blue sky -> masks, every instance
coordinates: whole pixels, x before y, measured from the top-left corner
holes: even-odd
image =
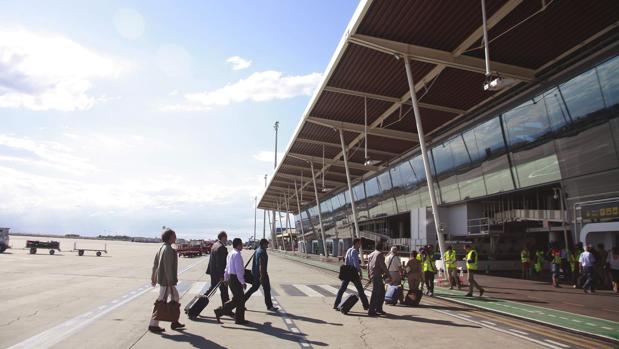
[[[353,0],[289,1],[27,1],[21,0],[0,2],[0,194],[0,224],[19,232],[100,234],[113,232],[156,237],[162,224],[172,227],[185,237],[212,236],[222,228],[245,238],[253,229],[253,197],[261,193],[264,173],[272,174],[274,122],[280,120],[280,150],[284,150],[358,2]],[[259,236],[263,224],[258,214]]]

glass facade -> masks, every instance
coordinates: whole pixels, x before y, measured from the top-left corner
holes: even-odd
[[[588,178],[610,178],[619,172],[619,57],[615,57],[595,67],[532,96],[500,114],[480,122],[429,149],[429,158],[439,204],[447,204],[564,180],[569,195],[581,195],[587,186],[598,188],[593,184],[584,184]],[[430,205],[421,154],[415,154],[384,171],[356,184],[353,190],[359,221],[406,213],[414,209]],[[320,204],[327,236],[351,237],[352,229],[336,230],[352,222],[349,196],[347,190],[333,195]],[[318,223],[316,207],[307,210],[311,219],[296,220],[313,225],[315,232]],[[614,182],[619,184],[619,177],[614,177]]]

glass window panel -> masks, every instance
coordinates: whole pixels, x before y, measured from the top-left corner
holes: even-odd
[[[567,107],[561,98],[558,88],[553,88],[543,94],[543,99],[551,127],[552,130],[555,131],[559,130],[566,125],[570,123],[570,117],[571,117],[568,113],[568,109]]]
[[[508,161],[507,156],[505,155],[496,159],[485,161],[482,165],[487,192],[488,195],[504,191],[513,190],[514,188]]]
[[[474,168],[465,173],[459,174],[458,178],[461,198],[464,200],[477,197],[483,196],[487,194],[484,179],[482,172],[481,166]]]
[[[521,188],[544,183],[552,182],[561,179],[560,171],[557,157],[554,151],[554,144],[551,142],[533,148],[516,152],[512,154],[512,161],[514,166],[518,184]]]
[[[484,151],[483,153],[483,148],[480,148],[477,141],[475,129],[469,130],[463,133],[462,136],[464,140],[466,147],[471,158],[471,161],[475,162],[481,160],[486,157]]]
[[[433,160],[434,170],[431,172],[435,175],[440,175],[449,171],[453,169],[454,167],[453,157],[449,148],[449,144],[447,143],[440,144],[431,149],[431,153]]]
[[[532,142],[551,131],[548,118],[546,114],[546,109],[541,97],[536,97],[535,99],[529,100],[517,107],[503,114],[503,121],[505,126],[506,136],[508,143],[511,147],[515,147]]]
[[[410,160],[411,166],[414,174],[417,180],[416,181],[418,185],[422,185],[426,183],[426,179],[424,167],[423,160],[421,155],[417,155],[417,156]]]
[[[449,177],[440,181],[439,183],[441,194],[442,203],[446,203],[458,201],[460,200],[460,194],[458,186],[457,175],[453,175]]]
[[[480,154],[483,159],[489,158],[504,152],[505,146],[502,134],[499,117],[496,117],[474,128],[475,136]]]
[[[459,168],[470,163],[470,158],[467,147],[465,146],[464,141],[462,135],[458,135],[458,136],[450,141],[450,151],[451,149],[454,164],[454,168]]]
[[[600,82],[607,107],[615,109],[619,104],[619,56],[618,56],[604,63],[597,67]]]
[[[606,122],[600,125],[597,125],[573,135],[566,136],[556,140],[557,150],[561,172],[563,178],[569,178],[585,174],[597,172],[618,167],[618,159],[614,147],[609,142],[612,136],[609,123]]]
[[[562,93],[570,115],[572,120],[586,117],[595,112],[604,108],[603,100],[596,74],[594,69],[573,78],[567,82],[559,86],[560,92]]]

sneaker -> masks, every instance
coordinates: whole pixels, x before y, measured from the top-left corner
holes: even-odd
[[[480,289],[479,297],[482,297],[485,291],[483,288],[481,291]]]
[[[366,311],[370,310],[369,309],[369,305],[365,306],[363,306],[363,309]]]
[[[278,312],[279,310],[279,308],[274,306],[267,308],[268,311],[274,312]],[[337,310],[337,307],[334,307],[335,310]]]
[[[175,330],[185,328],[185,325],[179,322],[173,322],[171,325],[171,329]]]
[[[468,293],[464,296],[467,297],[473,297],[472,293]]]
[[[150,326],[149,325],[148,330],[154,333],[160,333],[165,331],[165,329],[158,326]]]
[[[379,315],[375,312],[369,312],[368,315],[370,317],[376,317]]]
[[[245,325],[249,324],[249,321],[245,320],[237,320],[236,319],[235,324],[240,325]]]

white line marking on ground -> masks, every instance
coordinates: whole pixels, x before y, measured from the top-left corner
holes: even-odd
[[[567,320],[569,320],[565,317],[560,317],[560,319]]]
[[[581,321],[580,320],[572,319],[573,322],[581,323]]]
[[[302,345],[300,346],[306,347],[310,347],[310,344],[304,341],[300,343]]]
[[[604,326],[601,328],[608,330],[612,330],[612,328]]]
[[[119,302],[119,300],[115,299],[117,300],[114,300],[110,303],[114,304]]]
[[[472,318],[468,315],[462,314],[458,315],[466,318],[468,319]]]
[[[286,323],[287,324],[291,325],[292,324],[292,320],[288,319],[290,318],[285,318],[284,320]]]
[[[327,291],[336,295],[337,295],[338,291],[340,290],[330,285],[326,285],[320,284],[322,285],[318,285],[318,286]]]
[[[549,339],[545,339],[544,341],[549,343],[555,345],[565,348],[569,348],[570,346],[565,344],[554,341]]]
[[[187,293],[191,295],[195,295],[199,294],[206,285],[206,282],[194,282],[192,286],[188,291]]]
[[[550,317],[556,318],[556,316],[552,314],[548,314],[549,318]]]
[[[481,322],[488,325],[495,326],[496,326],[496,324],[492,322],[484,320],[479,321]]]
[[[298,334],[299,332],[300,334],[300,330],[299,329],[295,327],[291,327],[291,331]]]
[[[80,330],[93,322],[97,319],[126,304],[146,293],[150,289],[146,286],[130,292],[131,296],[111,306],[105,305],[98,307],[98,310],[88,312],[65,321],[51,328],[14,345],[8,349],[50,348],[63,340],[72,334]],[[179,275],[206,260],[202,259],[179,272]]]
[[[292,286],[296,288],[303,293],[310,297],[323,297],[323,295],[316,291],[306,285],[300,284],[293,284]]]
[[[127,295],[123,295],[122,298],[126,298],[129,296]]]
[[[509,331],[524,335],[528,335],[528,333],[526,332],[514,329],[509,329]]]
[[[586,325],[593,326],[598,326],[592,323],[587,322]]]

